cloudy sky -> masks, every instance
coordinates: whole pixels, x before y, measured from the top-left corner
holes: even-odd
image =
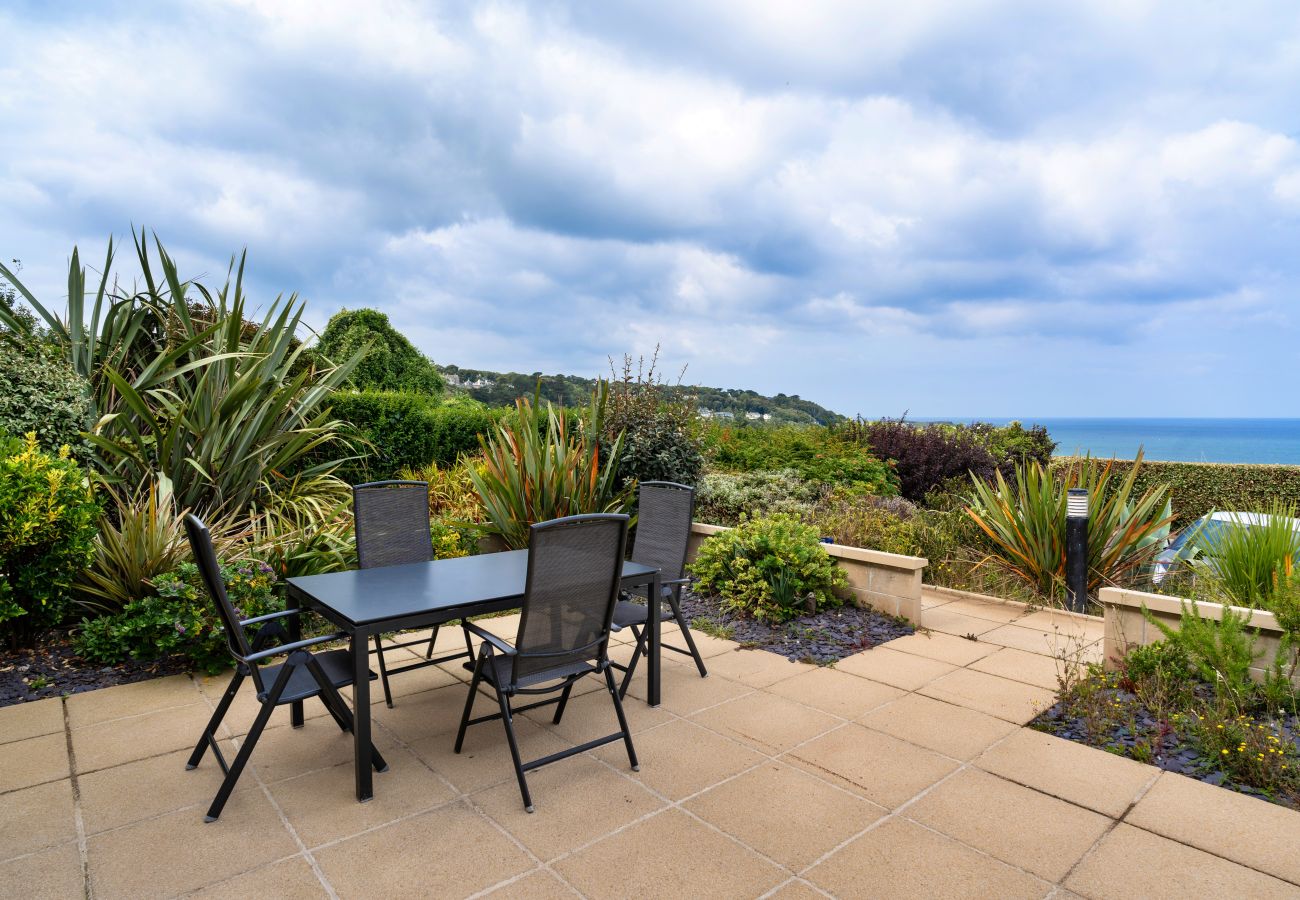
[[[370,3],[275,0],[46,3],[0,4],[0,257],[21,259],[28,284],[57,303],[71,246],[93,258],[136,225],[156,230],[189,275],[221,276],[230,253],[247,246],[256,297],[300,291],[318,328],[340,307],[377,306],[436,361],[480,368],[599,374],[608,356],[654,348],[695,383],[799,394],[849,414],[935,416],[1295,416],[1300,226],[1300,4],[1121,0],[1045,4],[1038,0],[658,0],[654,3]]]

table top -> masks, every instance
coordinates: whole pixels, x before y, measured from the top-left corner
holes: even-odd
[[[524,595],[527,574],[528,549],[402,565],[390,566],[290,578],[287,582],[294,590],[356,624],[367,624],[440,610],[497,602]],[[624,581],[642,582],[650,579],[658,569],[629,561],[624,563],[622,575]]]

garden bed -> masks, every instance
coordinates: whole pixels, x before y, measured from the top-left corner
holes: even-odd
[[[800,616],[782,625],[768,625],[759,620],[723,609],[717,597],[699,596],[687,589],[682,596],[682,608],[685,617],[697,630],[736,641],[743,647],[766,650],[796,661],[827,665],[882,643],[914,633],[914,627],[903,619],[885,615],[873,609],[847,605]],[[671,631],[676,628],[670,624],[665,626],[665,639],[672,642]]]
[[[1212,712],[1212,688],[1203,684],[1195,686],[1192,699],[1175,710],[1154,708],[1133,691],[1133,682],[1120,672],[1094,672],[1062,693],[1060,700],[1029,724],[1032,728],[1177,773],[1295,809],[1300,809],[1300,780],[1295,769],[1300,762],[1300,717],[1293,713],[1274,716],[1263,714],[1216,717]]]
[[[91,664],[77,656],[65,635],[52,636],[35,648],[0,653],[0,707],[46,698],[78,693],[116,685],[132,683],[189,671],[192,665],[181,655],[150,661],[129,661],[110,666]]]

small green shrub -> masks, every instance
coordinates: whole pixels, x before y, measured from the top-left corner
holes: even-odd
[[[73,643],[77,653],[90,662],[115,665],[128,659],[151,660],[181,654],[190,660],[195,667],[214,675],[229,667],[232,661],[215,603],[207,594],[196,565],[187,562],[154,580],[154,594],[131,602],[119,613],[84,622]],[[228,597],[241,620],[284,609],[283,602],[273,590],[275,582],[272,566],[259,562],[250,561],[221,567]]]
[[[697,579],[697,590],[717,594],[725,607],[774,623],[786,621],[806,612],[815,612],[818,607],[838,607],[842,602],[834,593],[835,588],[846,586],[847,579],[822,546],[816,529],[787,514],[777,514],[770,517],[745,521],[733,529],[713,535],[701,545],[698,556],[687,568]]]
[[[731,426],[712,421],[699,426],[706,456],[715,471],[746,472],[793,469],[805,480],[828,485],[852,485],[865,492],[889,495],[898,494],[897,479],[892,468],[861,445],[821,426]]]
[[[368,445],[361,448],[360,458],[347,461],[335,474],[352,483],[393,478],[404,468],[419,468],[431,463],[451,466],[461,454],[477,451],[479,436],[488,432],[493,424],[493,415],[479,404],[469,401],[440,405],[428,396],[406,392],[364,391],[336,393],[331,402],[334,416],[350,425]]]
[[[870,495],[858,496],[837,491],[825,498],[814,507],[808,521],[815,526],[823,537],[831,537],[836,543],[906,555],[916,555],[920,548],[919,525],[916,508],[904,498],[883,498]]]
[[[89,448],[81,433],[91,427],[89,386],[55,350],[36,338],[29,338],[20,343],[0,339],[0,383],[5,386],[0,392],[0,431],[13,435],[37,434],[37,443],[45,452],[57,454],[60,447],[69,446],[74,457],[85,461]]]
[[[6,634],[11,643],[26,643],[38,630],[61,624],[70,610],[73,581],[91,559],[97,511],[85,474],[70,458],[66,446],[53,456],[40,450],[34,433],[29,433],[24,440],[6,439],[0,447],[0,634]]]
[[[607,450],[621,433],[624,439],[618,475],[622,483],[657,480],[696,485],[704,464],[701,441],[695,433],[696,401],[692,395],[678,392],[673,396],[657,372],[658,352],[657,346],[647,368],[644,359],[639,360],[634,373],[632,357],[624,355],[622,374],[612,371],[602,442]]]
[[[704,476],[697,487],[695,502],[695,520],[709,524],[734,525],[746,517],[753,518],[779,513],[788,513],[801,516],[811,513],[814,504],[822,496],[823,487],[803,478],[795,469],[782,470],[729,473],[711,473]]]
[[[1173,629],[1156,619],[1143,609],[1144,616],[1160,630],[1166,640],[1185,652],[1187,658],[1201,680],[1212,685],[1221,705],[1238,708],[1255,693],[1256,688],[1250,676],[1250,669],[1262,654],[1255,649],[1256,633],[1247,628],[1248,616],[1225,607],[1218,622],[1200,615],[1199,609],[1195,603],[1184,603],[1179,628]]]

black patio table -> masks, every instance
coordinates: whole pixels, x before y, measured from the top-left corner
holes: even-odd
[[[312,609],[351,636],[355,681],[353,687],[356,796],[362,803],[372,798],[369,644],[372,635],[435,625],[463,618],[520,607],[525,588],[528,550],[518,550],[418,563],[332,573],[288,579],[288,597],[301,608]],[[660,616],[650,615],[647,668],[649,705],[656,706],[660,703]],[[648,584],[650,599],[660,596],[660,570],[632,562],[623,563],[622,584],[625,589]],[[292,705],[292,723],[297,727],[304,721],[301,701]]]

